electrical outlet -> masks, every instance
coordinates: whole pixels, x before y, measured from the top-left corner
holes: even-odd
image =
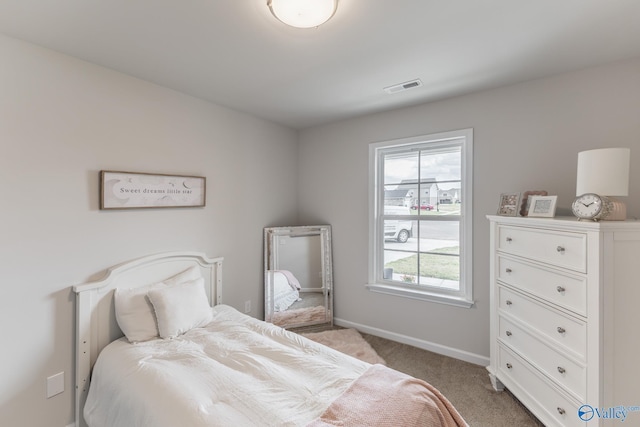
[[[245,300],[245,304],[244,311],[246,313],[250,313],[251,311],[251,300],[247,300],[246,302]]]
[[[50,398],[60,393],[64,392],[64,371],[54,375],[47,378],[46,384],[47,392],[47,398]]]

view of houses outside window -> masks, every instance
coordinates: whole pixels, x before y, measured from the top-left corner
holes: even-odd
[[[465,195],[470,189],[470,181],[466,169],[470,170],[470,156],[466,153],[471,151],[470,136],[452,132],[444,140],[441,133],[434,141],[428,136],[411,143],[391,143],[387,146],[378,146],[375,153],[376,169],[376,207],[375,229],[377,237],[375,255],[375,282],[410,289],[470,300],[471,296],[470,280],[463,280],[471,275],[466,273],[465,266],[470,265],[465,256],[472,252],[464,250],[463,242],[470,242],[471,217],[469,209],[465,212]]]

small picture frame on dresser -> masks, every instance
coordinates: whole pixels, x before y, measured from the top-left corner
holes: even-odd
[[[499,209],[498,207],[497,215],[506,216],[517,216],[519,206],[520,198],[520,192],[514,193],[502,193],[500,196]]]
[[[520,212],[520,216],[526,217],[528,213],[530,202],[530,196],[547,196],[549,192],[542,190],[530,190],[526,191],[522,194]]]
[[[556,208],[557,196],[538,196],[534,195],[529,197],[530,202],[528,211],[527,216],[532,217],[555,217]]]

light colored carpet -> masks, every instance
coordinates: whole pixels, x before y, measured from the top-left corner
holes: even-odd
[[[486,368],[410,346],[367,334],[362,334],[363,338],[387,361],[387,366],[421,379],[425,380],[441,391],[456,408],[471,427],[545,427],[537,420],[508,392],[497,392],[492,389]]]
[[[387,366],[428,382],[440,390],[456,408],[471,427],[545,427],[534,417],[508,391],[500,392],[494,391],[490,383],[488,373],[485,367],[458,360],[368,334],[361,334],[352,329],[358,336],[354,340],[364,339],[380,359],[384,357]],[[301,335],[332,336],[325,333],[345,330],[334,325],[336,329],[315,333],[300,333]]]
[[[351,356],[372,364],[381,364],[386,365],[385,360],[379,356],[375,350],[371,346],[355,329],[337,329],[319,332],[307,333],[301,333],[305,337]]]

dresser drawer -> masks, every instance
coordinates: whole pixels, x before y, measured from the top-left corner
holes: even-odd
[[[586,234],[554,231],[520,227],[498,226],[498,250],[503,252],[520,256],[581,272],[586,273]]]
[[[548,376],[554,379],[560,385],[571,392],[577,400],[584,401],[586,392],[586,368],[556,351],[549,342],[544,342],[524,329],[504,317],[499,316],[499,336],[502,341],[518,353],[525,356],[528,361]]]
[[[504,286],[498,286],[498,301],[500,313],[512,316],[557,344],[574,353],[577,358],[585,360],[587,326],[585,322],[572,317],[553,309]]]
[[[558,426],[576,427],[585,425],[577,415],[579,405],[571,400],[545,381],[538,372],[525,361],[500,345],[499,354],[498,378],[509,388],[511,383],[515,384],[526,396],[519,396],[523,404],[527,406],[533,404],[545,412],[547,418],[556,422]],[[548,426],[548,420],[542,419]],[[535,413],[539,412],[530,407]]]
[[[587,291],[587,281],[586,277],[565,274],[507,257],[498,256],[497,265],[497,276],[499,280],[518,288],[529,292],[552,303],[570,310],[586,317]]]

